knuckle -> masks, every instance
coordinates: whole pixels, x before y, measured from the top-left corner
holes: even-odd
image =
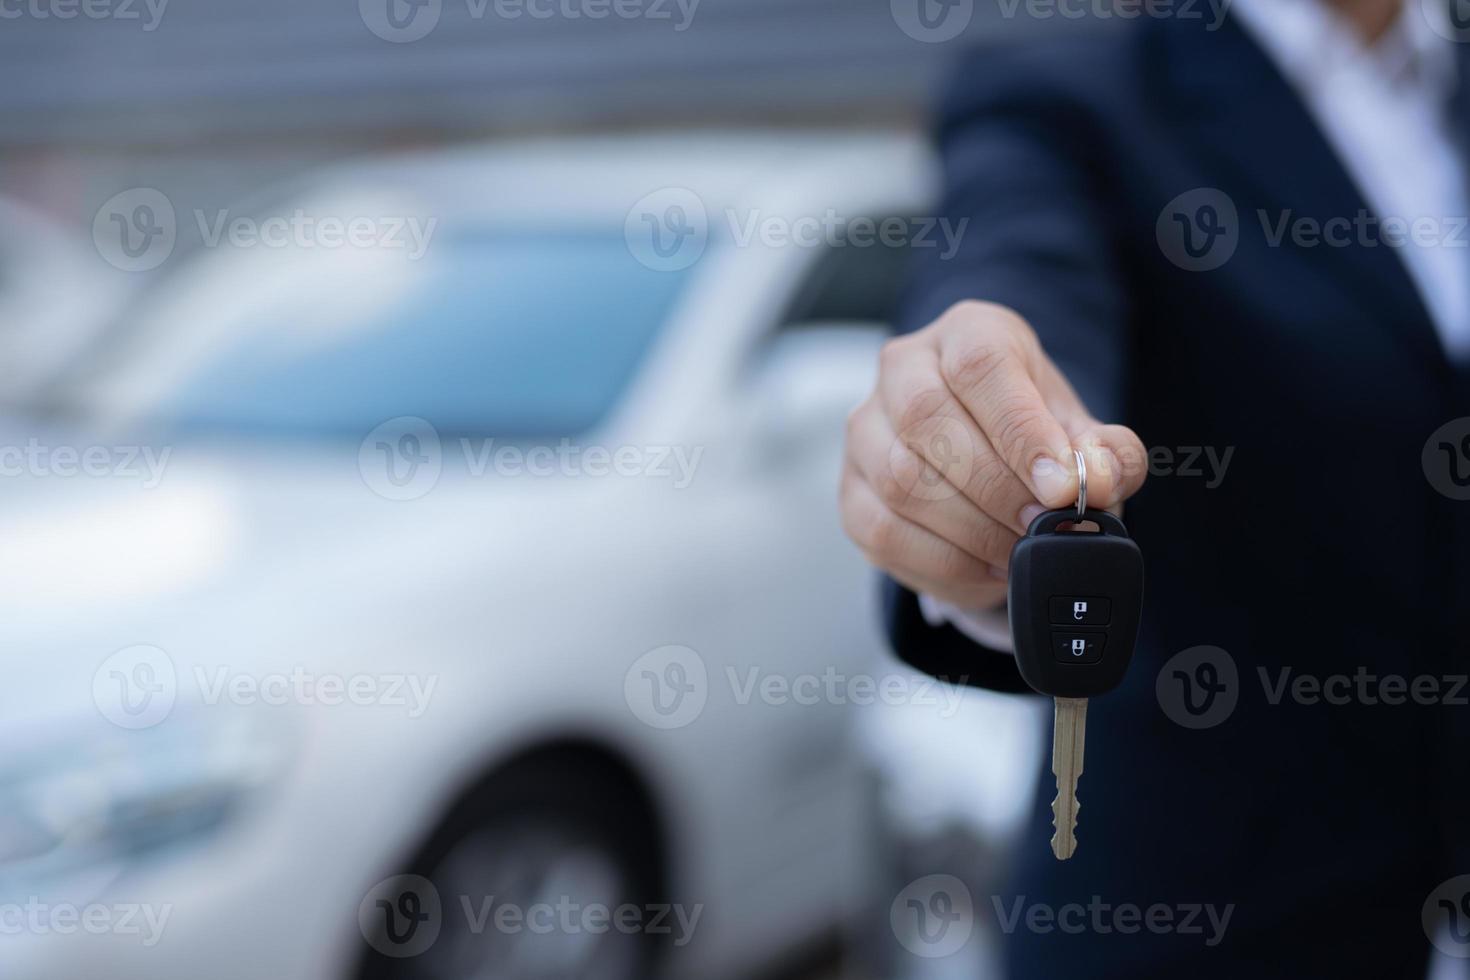
[[[1018,460],[1024,456],[1026,449],[1034,434],[1045,424],[1047,416],[1044,410],[1039,406],[1026,402],[999,405],[993,417],[998,445],[1007,459]]]
[[[903,394],[897,417],[894,421],[899,432],[907,432],[940,415],[942,410],[948,403],[950,395],[940,379],[935,378],[932,385],[917,385]]]
[[[851,410],[846,417],[844,425],[845,444],[850,455],[857,442],[857,437],[862,427],[864,414],[868,408],[868,403],[864,402]]]
[[[1004,565],[1018,536],[997,521],[990,521],[977,535],[977,550],[986,560],[998,565]]]
[[[952,546],[943,549],[938,560],[937,571],[942,580],[952,582],[963,582],[975,580],[977,561],[957,547]]]
[[[902,544],[902,526],[895,516],[887,512],[879,512],[866,521],[865,546],[868,553],[877,560],[877,564],[886,564],[899,554]]]
[[[942,376],[949,386],[958,391],[968,391],[980,388],[996,371],[1004,369],[1015,357],[1011,344],[1001,336],[983,336],[971,339],[946,350],[940,362]]]
[[[999,514],[1012,495],[1011,477],[1009,468],[1001,458],[993,453],[987,452],[977,458],[970,485],[973,497],[980,508],[988,514]]]
[[[910,488],[916,485],[923,475],[925,462],[910,448],[899,441],[895,446],[887,461],[888,465],[880,468],[874,478],[874,489],[880,500],[887,506],[896,510],[903,508],[911,500]]]

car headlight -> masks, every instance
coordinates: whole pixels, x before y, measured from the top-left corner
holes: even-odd
[[[267,728],[260,712],[236,710],[180,713],[154,728],[135,731],[104,730],[85,738],[66,739],[25,754],[25,762],[0,768],[0,900],[83,879],[106,879],[153,853],[197,841],[224,828],[280,769],[287,755],[279,713],[269,712],[273,724]]]

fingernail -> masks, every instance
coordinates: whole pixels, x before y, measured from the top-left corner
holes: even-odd
[[[1061,465],[1049,457],[1043,456],[1034,463],[1032,471],[1033,484],[1041,501],[1055,500],[1059,501],[1071,492],[1071,479]]]
[[[1019,520],[1022,528],[1029,528],[1030,524],[1038,517],[1046,511],[1046,508],[1039,504],[1032,503],[1024,507],[1020,513]]]

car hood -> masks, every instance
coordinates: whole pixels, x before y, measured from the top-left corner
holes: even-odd
[[[164,649],[180,668],[199,662],[332,668],[333,664],[401,663],[405,646],[424,647],[436,628],[454,632],[445,619],[467,605],[504,636],[565,617],[566,596],[584,588],[617,589],[630,578],[620,567],[655,546],[649,535],[678,538],[678,522],[668,520],[670,499],[686,492],[656,480],[476,476],[446,470],[433,490],[414,500],[390,500],[373,491],[358,469],[356,448],[275,447],[270,451],[177,446],[153,483],[145,473],[91,477],[28,472],[8,479],[0,527],[0,616],[6,621],[12,684],[4,706],[23,714],[33,707],[46,715],[47,689],[60,687],[74,697],[80,681],[116,650],[143,643]]]

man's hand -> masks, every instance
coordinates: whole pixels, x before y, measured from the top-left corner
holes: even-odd
[[[989,609],[1004,600],[1010,548],[1038,513],[1075,504],[1078,489],[1073,447],[1086,454],[1089,507],[1116,508],[1140,488],[1147,469],[1142,441],[1127,427],[1102,424],[1088,413],[1071,386],[1044,352],[1029,324],[1011,310],[989,303],[965,302],[954,307],[925,329],[890,341],[883,349],[876,391],[849,416],[840,501],[844,528],[871,561],[910,588],[967,609]]]

